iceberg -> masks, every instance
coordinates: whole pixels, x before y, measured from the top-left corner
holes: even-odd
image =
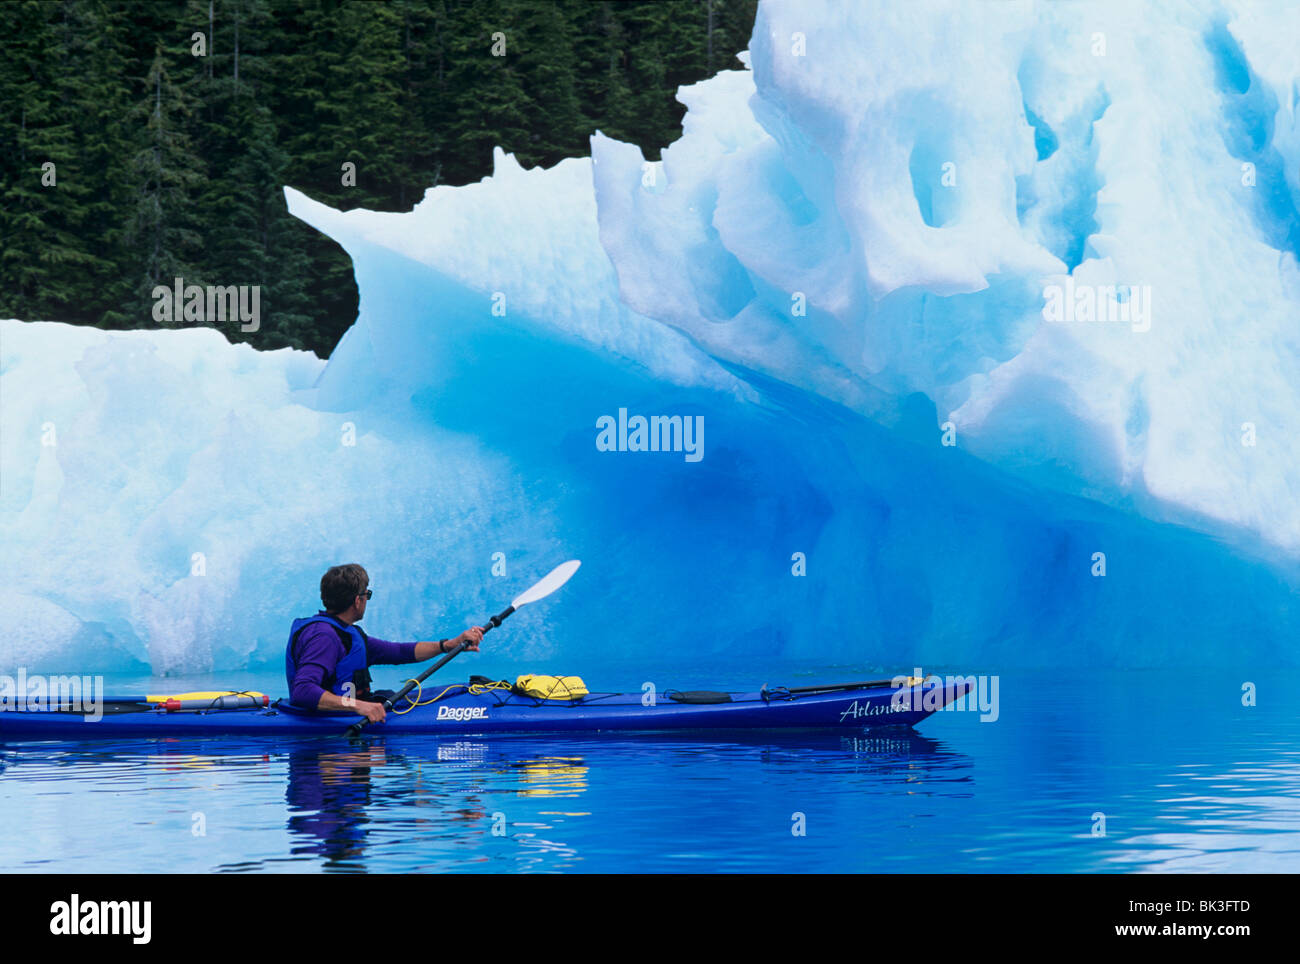
[[[574,664],[962,666],[976,672],[1040,668],[1296,665],[1294,604],[1300,580],[1300,466],[1289,456],[1300,407],[1300,60],[1300,8],[1251,4],[938,4],[762,2],[745,64],[682,90],[683,135],[652,163],[635,147],[595,133],[590,156],[529,170],[498,149],[493,174],[475,185],[432,187],[408,214],[334,210],[286,186],[289,211],[339,242],[354,261],[359,317],[329,358],[229,344],[218,330],[104,332],[45,322],[0,321],[0,528],[13,612],[0,663],[42,670],[196,672],[275,664],[292,617],[315,610],[318,576],[334,562],[364,563],[377,593],[367,629],[388,638],[438,638],[495,609],[521,584],[567,557],[585,561],[561,604],[525,614],[491,648],[517,660],[562,657]]]

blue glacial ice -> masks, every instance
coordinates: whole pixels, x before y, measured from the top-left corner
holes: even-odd
[[[0,669],[181,673],[255,666],[278,659],[289,618],[315,609],[318,575],[332,562],[363,561],[378,592],[368,630],[392,639],[448,635],[566,557],[585,561],[563,602],[525,613],[492,647],[519,660],[562,657],[581,669],[605,661],[850,663],[870,667],[1293,666],[1300,564],[1300,467],[1292,455],[1300,428],[1300,8],[1278,4],[764,3],[744,66],[681,90],[684,135],[648,165],[638,148],[596,133],[589,157],[529,171],[498,150],[493,174],[476,185],[432,188],[410,213],[338,212],[286,187],[291,212],[338,241],[352,258],[361,298],[358,318],[327,362],[293,350],[261,353],[210,330],[104,332],[51,323],[0,322],[3,451],[0,513],[10,614]],[[620,414],[701,420],[703,454],[600,450],[597,421]],[[1047,320],[1048,290],[1088,297],[1118,320]]]

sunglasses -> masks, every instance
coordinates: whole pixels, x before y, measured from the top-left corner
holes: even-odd
[[[357,595],[362,596],[368,600],[370,600],[373,596],[373,589],[367,589]]]

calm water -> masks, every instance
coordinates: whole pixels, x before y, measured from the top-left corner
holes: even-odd
[[[982,724],[975,713],[939,713],[909,733],[721,739],[704,737],[372,739],[360,744],[313,738],[267,742],[236,740],[0,744],[0,872],[710,871],[1300,871],[1300,673],[1256,678],[1259,706],[1241,706],[1239,674],[1104,673],[1063,680],[1032,674],[1001,677],[999,721]],[[213,680],[193,679],[149,686],[164,691],[215,685]],[[135,691],[140,680],[117,680],[110,689]],[[271,693],[283,688],[268,674],[256,680]],[[681,685],[717,685],[718,679],[681,678]],[[1105,836],[1094,835],[1095,813],[1105,814]],[[853,677],[841,669],[819,674],[822,680]],[[806,834],[794,835],[799,813]]]

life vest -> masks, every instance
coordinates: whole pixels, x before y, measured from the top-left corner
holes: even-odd
[[[323,612],[310,617],[295,619],[292,624],[286,651],[286,675],[291,690],[297,667],[294,648],[301,631],[314,623],[326,623],[334,629],[345,649],[345,653],[338,662],[333,673],[333,683],[329,687],[330,691],[340,696],[354,696],[361,699],[370,691],[371,679],[368,669],[366,635],[357,625],[349,626]],[[352,692],[343,688],[352,683]]]

